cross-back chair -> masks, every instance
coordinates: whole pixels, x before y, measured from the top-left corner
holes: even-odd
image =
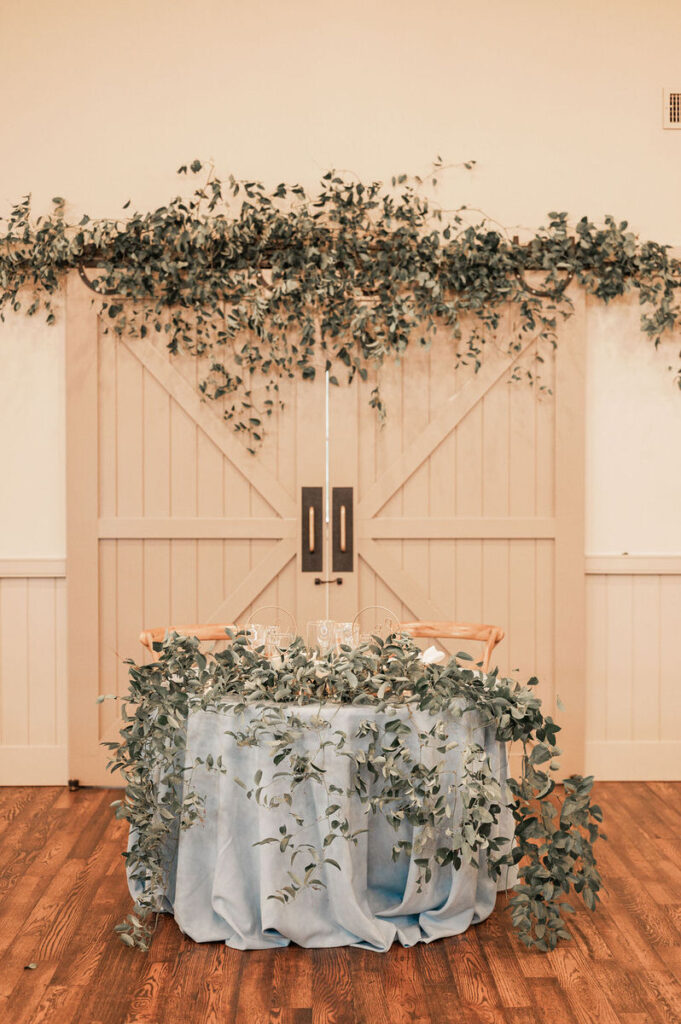
[[[233,624],[206,624],[202,625],[187,625],[159,627],[145,630],[139,636],[140,643],[153,653],[153,643],[162,641],[167,633],[175,632],[185,636],[197,637],[200,641],[221,641],[228,640],[226,629],[236,631],[238,627]]]
[[[455,639],[485,642],[485,647],[481,665],[483,672],[489,671],[490,658],[495,647],[505,636],[504,630],[497,626],[491,625],[469,623],[422,621],[400,623],[400,630],[416,638],[445,639]]]

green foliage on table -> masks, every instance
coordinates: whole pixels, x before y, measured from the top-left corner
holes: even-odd
[[[405,819],[413,828],[413,841],[397,840],[392,857],[412,856],[420,871],[419,885],[429,881],[434,865],[478,864],[481,854],[493,878],[517,865],[520,877],[509,903],[515,927],[523,943],[547,951],[569,935],[563,917],[574,910],[566,899],[573,890],[594,910],[601,884],[593,851],[602,818],[600,808],[589,802],[593,779],[574,776],[564,780],[565,796],[559,800],[552,775],[557,769],[556,723],[542,713],[533,678],[526,686],[493,672],[486,675],[462,655],[443,666],[423,664],[418,647],[404,634],[312,658],[299,638],[276,660],[248,647],[247,637],[240,632],[223,652],[204,654],[197,640],[172,634],[155,647],[158,659],[145,667],[130,662],[130,690],[122,702],[121,742],[107,744],[113,751],[110,770],[123,772],[126,798],[115,803],[117,816],[131,823],[127,868],[143,887],[133,913],[117,927],[124,943],[148,948],[155,913],[168,908],[163,899],[173,849],[180,829],[190,828],[203,817],[202,799],[191,783],[196,769],[229,774],[220,756],[194,757],[186,748],[186,720],[190,709],[225,711],[243,725],[231,734],[239,745],[262,746],[271,752],[273,771],[267,778],[260,769],[252,779],[232,779],[259,805],[286,811],[291,821],[261,842],[277,844],[289,863],[289,883],[270,897],[287,903],[303,889],[323,887],[326,867],[339,868],[333,856],[334,843],[357,843],[361,830],[353,830],[344,809],[357,801],[366,813],[381,813],[397,829]],[[452,781],[444,760],[451,745],[442,715],[493,727],[498,740],[522,745],[522,777],[500,786],[483,748],[471,738],[462,752],[462,771]],[[327,717],[300,715],[298,707],[330,702],[367,707],[368,715],[352,738],[331,726]],[[313,823],[296,806],[296,795],[302,785],[326,788],[326,809]],[[328,756],[349,758],[351,783],[345,790],[328,783],[319,761]],[[433,725],[428,731],[415,730],[391,713],[404,708],[429,712]],[[515,822],[515,845],[496,832],[503,804],[510,808]],[[305,841],[305,829],[326,822],[321,849]]]
[[[641,328],[655,343],[680,320],[674,292],[681,282],[681,263],[657,242],[640,242],[624,222],[608,216],[600,227],[585,217],[570,227],[566,212],[550,212],[548,224],[523,245],[487,218],[476,224],[465,207],[445,212],[427,198],[421,178],[399,175],[387,186],[380,182],[365,183],[333,170],[323,176],[318,190],[309,194],[300,186],[281,183],[273,191],[256,181],[221,180],[210,171],[188,197],[180,195],[153,211],[126,213],[124,219],[67,219],[65,199],[55,196],[50,215],[34,218],[29,196],[22,198],[0,222],[0,306],[33,315],[42,307],[50,324],[55,318],[52,299],[70,270],[77,269],[99,294],[105,322],[119,335],[164,337],[171,352],[185,351],[201,358],[202,392],[208,398],[223,399],[225,418],[254,445],[262,438],[264,424],[279,402],[279,384],[284,377],[311,379],[325,367],[335,385],[339,375],[367,379],[369,370],[389,358],[399,358],[409,345],[428,345],[439,326],[452,341],[452,360],[480,366],[484,346],[492,340],[517,354],[531,336],[555,345],[559,320],[573,309],[565,285],[573,278],[588,292],[605,302],[636,288],[643,308]],[[504,308],[513,308],[518,329],[496,339]],[[515,374],[535,379],[540,368],[534,361],[516,365]],[[377,386],[370,401],[382,413],[382,400]],[[205,171],[197,159],[188,170],[196,175]],[[539,270],[540,283],[526,277]],[[532,359],[544,361],[539,348]]]

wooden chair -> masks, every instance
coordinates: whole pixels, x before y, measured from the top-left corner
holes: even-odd
[[[142,632],[139,637],[139,642],[153,652],[153,643],[163,641],[166,633],[175,632],[185,636],[197,637],[200,641],[221,641],[228,640],[225,631],[229,629],[235,631],[239,628],[233,624],[208,624],[204,625],[168,626],[149,629]]]
[[[482,671],[489,672],[489,664],[491,655],[495,647],[505,636],[504,630],[497,626],[471,623],[441,622],[422,621],[424,622],[406,622],[400,624],[400,629],[415,638],[448,639],[453,639],[479,641],[486,644],[482,661]]]

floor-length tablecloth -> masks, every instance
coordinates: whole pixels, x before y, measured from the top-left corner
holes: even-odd
[[[182,931],[197,941],[221,940],[235,949],[250,949],[283,946],[293,942],[305,947],[352,945],[385,952],[396,939],[404,946],[460,933],[489,916],[495,905],[497,882],[488,875],[485,852],[479,856],[479,866],[441,867],[434,862],[431,881],[416,885],[421,869],[406,855],[394,861],[391,853],[397,841],[413,839],[413,828],[404,822],[397,832],[380,813],[367,813],[357,798],[340,798],[353,830],[369,829],[358,836],[356,845],[337,838],[328,852],[342,869],[324,865],[321,873],[326,889],[305,889],[285,905],[269,896],[289,883],[290,862],[276,843],[254,846],[257,841],[277,834],[281,824],[292,826],[288,807],[275,810],[258,805],[234,779],[250,784],[259,768],[267,781],[274,770],[271,751],[261,746],[239,746],[226,732],[242,729],[262,711],[255,705],[236,718],[224,712],[192,711],[188,719],[186,763],[221,755],[228,774],[194,768],[191,786],[205,797],[205,820],[180,833],[170,866],[166,903]],[[305,719],[320,715],[349,736],[348,744],[367,747],[368,739],[353,738],[360,722],[372,717],[379,723],[401,717],[416,731],[431,729],[436,719],[428,713],[401,708],[379,713],[366,706],[330,704],[290,707],[290,712]],[[465,745],[477,742],[486,752],[496,778],[505,783],[507,772],[506,748],[496,740],[493,727],[483,727],[477,712],[468,712],[461,718],[444,716],[449,739],[458,742],[446,755],[432,754],[438,759],[446,758],[447,767],[460,772]],[[296,810],[309,822],[324,814],[329,798],[322,786],[307,782],[296,791]],[[328,748],[321,757],[327,780],[345,789],[351,785],[351,761]],[[321,847],[329,823],[322,822],[299,838]],[[505,807],[493,835],[512,836],[513,817]],[[300,747],[315,745],[316,733],[304,729]],[[498,884],[499,889],[514,882],[505,872]],[[130,883],[132,897],[139,895],[139,884]]]

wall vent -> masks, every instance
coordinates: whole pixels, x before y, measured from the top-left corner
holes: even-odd
[[[681,129],[681,91],[676,91],[665,89],[663,93],[663,127],[666,129]]]

